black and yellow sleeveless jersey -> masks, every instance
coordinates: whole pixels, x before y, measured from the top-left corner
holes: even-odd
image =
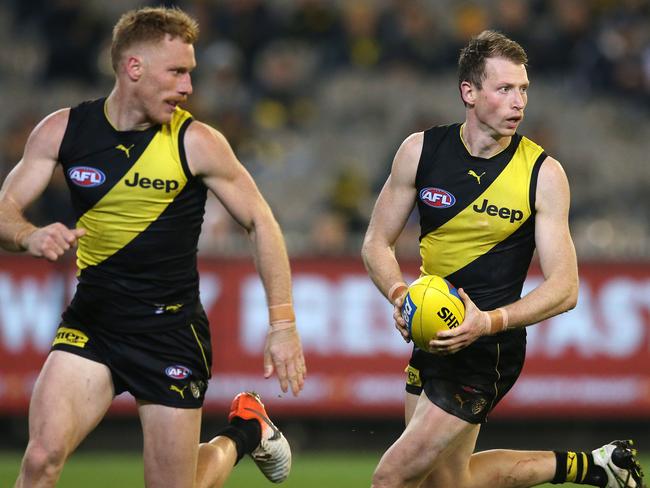
[[[515,134],[507,148],[489,159],[471,156],[461,140],[461,124],[435,127],[425,131],[423,147],[416,175],[417,201],[421,224],[420,250],[423,274],[435,274],[445,277],[456,287],[462,287],[480,309],[487,310],[513,302],[520,298],[523,285],[535,248],[534,229],[535,194],[539,169],[546,156],[542,148],[525,137]]]
[[[141,131],[118,131],[110,123],[105,113],[105,98],[80,104],[71,109],[68,123],[59,152],[59,157],[71,195],[78,226],[86,230],[86,235],[80,239],[77,251],[78,281],[76,294],[63,320],[80,320],[86,324],[131,331],[162,329],[177,326],[182,318],[193,313],[198,305],[197,243],[203,218],[207,190],[203,183],[192,175],[186,161],[183,140],[185,131],[193,119],[189,113],[177,108],[170,123],[151,127]]]

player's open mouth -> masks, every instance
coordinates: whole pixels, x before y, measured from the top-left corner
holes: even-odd
[[[521,116],[513,116],[515,117],[510,117],[505,119],[506,123],[509,127],[514,128],[518,126],[518,125],[521,121],[523,117]]]

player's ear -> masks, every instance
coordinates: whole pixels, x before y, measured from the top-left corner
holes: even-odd
[[[462,101],[467,105],[472,106],[475,104],[476,98],[476,87],[468,81],[466,80],[461,82],[459,86],[460,93]]]
[[[133,81],[139,80],[142,75],[143,71],[143,61],[142,57],[134,55],[129,55],[126,59],[124,63],[125,67],[125,71],[129,78]]]

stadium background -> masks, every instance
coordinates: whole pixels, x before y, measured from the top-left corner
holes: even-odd
[[[581,296],[578,309],[529,330],[529,358],[521,380],[484,428],[478,448],[592,448],[615,438],[634,436],[644,451],[650,452],[650,95],[650,4],[645,0],[505,0],[459,1],[198,0],[175,3],[198,17],[202,29],[189,111],[224,132],[268,199],[285,232],[292,261],[297,314],[310,370],[306,391],[296,400],[280,395],[275,382],[261,380],[261,347],[266,314],[261,288],[252,268],[245,237],[215,199],[209,201],[201,243],[202,295],[213,323],[215,363],[203,429],[206,439],[224,420],[228,401],[240,389],[256,387],[295,446],[298,472],[302,455],[320,477],[337,472],[339,487],[367,484],[375,461],[401,430],[402,369],[409,352],[391,329],[389,308],[364,275],[358,249],[371,209],[398,145],[411,132],[464,117],[455,82],[455,58],[468,37],[486,28],[497,28],[520,42],[529,52],[531,85],[527,117],[520,129],[563,163],[572,185],[571,225],[580,260]],[[0,180],[19,159],[29,131],[47,112],[108,93],[112,85],[108,52],[110,28],[124,10],[148,4],[136,1],[0,0]],[[7,254],[0,256],[0,448],[8,461],[0,464],[0,486],[10,484],[27,437],[26,418],[28,397],[60,314],[75,284],[72,259],[55,265]],[[109,416],[81,447],[79,457],[101,455],[97,475],[111,458],[116,472],[138,462],[141,438],[131,399],[120,396]],[[46,194],[28,213],[35,222],[72,221],[64,181],[58,172]],[[411,219],[397,248],[410,277],[417,275],[417,222]],[[260,477],[228,485],[264,484]],[[534,266],[527,287],[533,286],[540,275]],[[330,451],[343,452],[345,457],[328,461]]]

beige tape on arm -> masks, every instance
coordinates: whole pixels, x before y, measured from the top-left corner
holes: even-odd
[[[391,286],[388,293],[388,297],[391,303],[394,303],[396,299],[406,292],[408,289],[408,285],[404,282],[397,282]]]
[[[36,230],[36,227],[22,218],[22,211],[20,205],[9,195],[5,195],[4,199],[9,205],[9,214],[7,219],[9,224],[15,224],[18,228],[15,232],[11,241],[17,250],[23,251],[27,249],[27,247],[23,245],[22,241],[27,235]],[[15,216],[10,215],[15,212]]]
[[[489,334],[492,335],[506,330],[508,326],[508,321],[509,317],[506,309],[501,307],[494,310],[487,312],[488,316],[490,320],[489,327]]]
[[[284,304],[269,306],[269,322],[273,330],[280,330],[295,327],[295,315],[292,303],[286,303]]]

